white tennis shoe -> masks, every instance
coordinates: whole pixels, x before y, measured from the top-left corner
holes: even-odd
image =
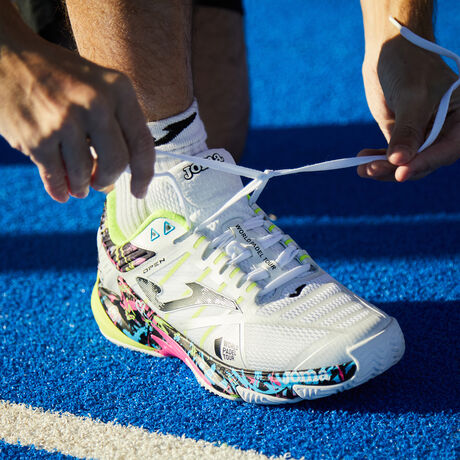
[[[355,295],[327,274],[246,195],[248,189],[234,173],[241,171],[226,150],[211,150],[189,158],[168,172],[156,176],[149,189],[159,206],[134,235],[123,235],[116,223],[116,192],[109,193],[98,236],[99,258],[99,276],[92,296],[92,308],[102,333],[114,343],[157,356],[176,356],[191,368],[199,382],[209,390],[223,397],[267,404],[281,404],[322,397],[356,386],[383,372],[398,361],[404,353],[404,340],[397,321]],[[256,178],[248,187],[257,189],[269,173],[265,173],[260,180]]]

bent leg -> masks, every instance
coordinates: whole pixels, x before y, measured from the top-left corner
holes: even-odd
[[[211,148],[223,147],[230,151],[236,160],[240,159],[244,149],[247,134],[249,117],[249,96],[243,16],[240,12],[234,10],[210,6],[201,6],[198,1],[193,10],[192,47],[192,58],[193,80],[195,94],[200,105],[200,113],[206,127],[208,138],[207,144]]]
[[[113,68],[126,74],[132,81],[142,108],[148,121],[160,120],[185,111],[193,102],[193,89],[191,68],[190,47],[192,5],[190,0],[103,0],[67,0],[68,13],[79,52],[83,57],[104,66]]]

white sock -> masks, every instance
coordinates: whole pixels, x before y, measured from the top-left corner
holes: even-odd
[[[155,172],[162,172],[168,170],[180,162],[180,161],[161,155],[162,151],[172,152],[190,155],[194,155],[207,149],[206,140],[207,135],[202,121],[199,115],[197,102],[195,99],[191,106],[184,112],[166,119],[147,123],[149,128],[155,140],[155,150],[157,154],[155,165]],[[115,184],[116,200],[116,219],[119,227],[126,237],[130,237],[140,225],[153,211],[156,207],[155,202],[155,194],[148,191],[145,199],[137,199],[130,193],[130,184],[131,176],[130,172],[124,172]],[[154,186],[155,178],[149,188]]]
[[[178,161],[161,155],[162,151],[172,152],[193,155],[207,149],[206,142],[207,135],[202,121],[199,115],[197,100],[195,99],[190,107],[184,112],[169,118],[153,122],[149,122],[147,125],[155,141],[155,149],[158,153],[154,169],[160,172],[167,170],[179,162]]]

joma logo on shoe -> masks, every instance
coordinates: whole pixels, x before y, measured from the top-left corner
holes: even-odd
[[[185,167],[183,170],[185,172],[184,177],[184,179],[188,180],[192,179],[194,175],[198,174],[203,171],[208,169],[209,168],[205,167],[195,164],[191,164],[191,165]]]
[[[192,179],[194,175],[198,174],[203,171],[208,169],[208,167],[204,167],[196,164],[192,164],[183,168],[184,173],[184,179],[188,180]],[[224,157],[217,153],[213,153],[212,155],[209,155],[203,158],[210,159],[215,161],[219,161],[224,162]]]

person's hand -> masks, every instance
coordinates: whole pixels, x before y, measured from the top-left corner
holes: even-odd
[[[12,37],[9,46],[5,46],[0,55],[0,132],[11,145],[28,156],[37,166],[46,191],[57,201],[65,202],[70,195],[83,199],[88,193],[90,186],[101,191],[113,183],[129,164],[132,173],[131,190],[136,197],[143,197],[153,175],[154,145],[133,88],[128,78],[118,72],[98,66],[69,51],[46,42],[24,27],[21,37]],[[90,145],[96,150],[96,158],[91,154]]]
[[[367,52],[363,65],[363,75],[366,95],[370,110],[387,140],[389,144],[387,149],[366,149],[359,152],[358,156],[387,154],[387,161],[382,160],[359,166],[358,171],[359,176],[381,180],[402,182],[410,179],[419,179],[439,168],[453,163],[460,158],[460,93],[458,89],[453,93],[444,126],[435,142],[423,152],[416,154],[428,135],[441,98],[457,77],[438,55],[421,49],[409,42],[401,36],[396,36],[384,44],[379,55]]]

